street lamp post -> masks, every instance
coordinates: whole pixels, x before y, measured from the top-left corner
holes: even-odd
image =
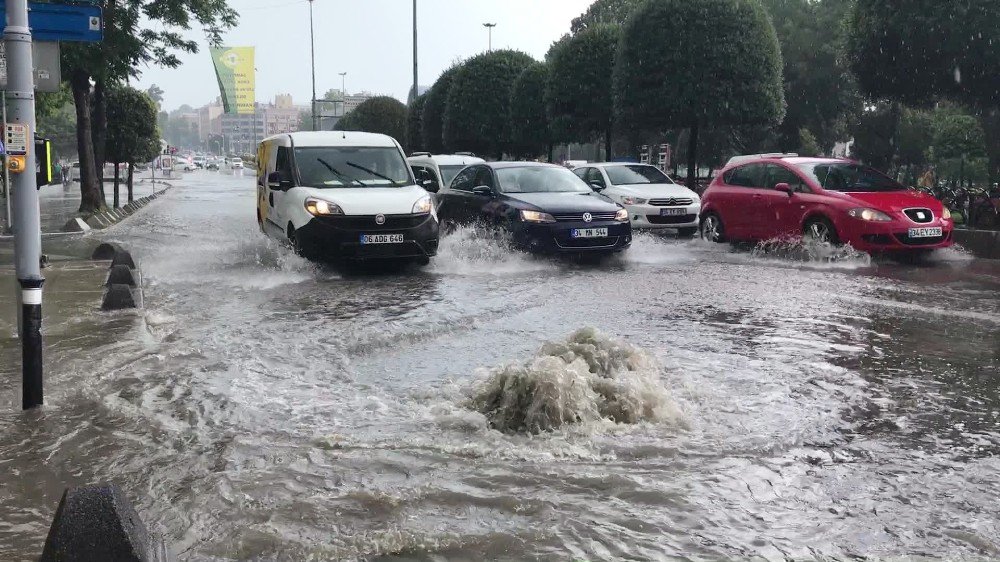
[[[413,95],[413,100],[416,100],[418,93],[418,42],[417,19],[417,0],[413,0]]]
[[[492,51],[492,30],[498,25],[495,23],[483,23],[482,25],[488,29],[488,34],[489,40],[488,47],[488,51]]]
[[[315,64],[315,49],[313,23],[313,4],[314,0],[309,0],[310,16],[310,31],[311,53],[312,94],[312,117],[313,131],[317,130],[317,115],[316,102],[317,104],[316,91]]]
[[[338,74],[342,77],[342,87],[341,114],[341,118],[344,114],[346,109],[346,78],[347,72],[342,72]]]

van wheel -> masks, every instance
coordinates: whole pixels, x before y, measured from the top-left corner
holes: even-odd
[[[724,226],[720,217],[714,213],[707,213],[702,219],[700,227],[700,235],[703,240],[719,243],[725,242],[724,230]]]
[[[811,241],[836,245],[840,244],[839,237],[834,226],[829,220],[824,217],[817,217],[808,220],[804,226],[803,237]]]

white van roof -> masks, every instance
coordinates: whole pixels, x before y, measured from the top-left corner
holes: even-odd
[[[295,147],[332,147],[341,146],[350,147],[354,146],[373,147],[397,147],[396,142],[391,136],[375,133],[347,131],[302,131],[272,136],[263,140],[266,141],[288,136]]]
[[[432,161],[439,165],[468,165],[486,162],[481,158],[467,155],[449,154],[434,155],[421,154],[412,156],[407,159],[409,163],[416,163]]]

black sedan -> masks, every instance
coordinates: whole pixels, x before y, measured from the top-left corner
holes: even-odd
[[[626,249],[631,244],[632,232],[627,211],[615,202],[595,192],[571,171],[556,165],[527,162],[494,162],[469,166],[458,173],[448,187],[438,193],[438,213],[443,224],[460,224],[481,223],[509,231],[515,244],[525,250],[542,253],[610,253]]]

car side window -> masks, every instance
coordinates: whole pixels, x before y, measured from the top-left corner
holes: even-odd
[[[775,164],[768,164],[766,188],[773,190],[776,185],[780,183],[788,183],[794,192],[805,193],[811,192],[804,181],[796,174],[792,171],[782,166]]]
[[[587,182],[586,177],[591,169],[592,168],[577,168],[573,170],[574,174],[581,178],[583,180]]]
[[[278,146],[275,162],[275,169],[280,173],[283,178],[290,179],[292,178],[292,170],[290,158],[290,151],[288,147]]]
[[[476,167],[468,167],[459,172],[453,180],[450,187],[451,189],[463,191],[471,191],[475,185],[473,181],[476,178]]]
[[[606,183],[602,174],[599,169],[595,168],[590,168],[585,179],[588,184],[596,184],[602,188],[607,188]]]
[[[752,188],[764,188],[765,165],[761,164],[749,164],[734,169],[727,173],[726,183],[729,185]]]
[[[490,168],[483,166],[476,167],[476,173],[473,187],[480,186],[486,186],[495,189],[495,186]]]

